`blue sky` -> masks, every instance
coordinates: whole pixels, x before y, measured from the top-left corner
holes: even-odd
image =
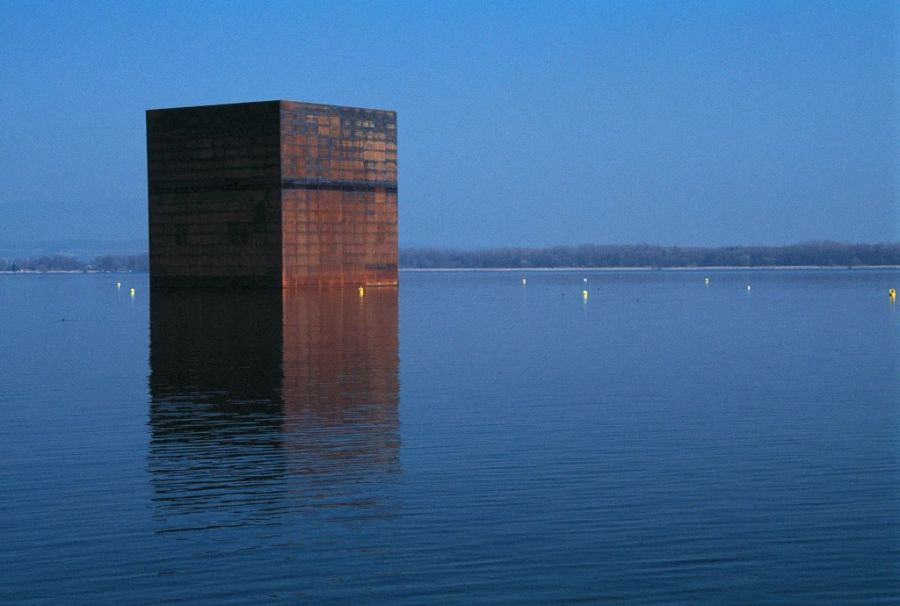
[[[276,98],[393,109],[399,113],[400,246],[474,247],[643,242],[684,245],[775,244],[820,239],[867,242],[900,240],[900,201],[898,5],[888,2],[145,2],[0,2],[0,241],[71,238],[137,238],[146,236],[146,186],[144,109]]]

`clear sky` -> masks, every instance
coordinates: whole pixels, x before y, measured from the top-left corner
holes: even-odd
[[[685,245],[774,244],[820,239],[859,242],[900,241],[900,107],[900,23],[896,2],[729,2],[345,2],[36,2],[0,1],[0,240],[146,237],[145,109],[256,100],[284,99],[391,109],[398,111],[400,246],[476,247],[639,242]]]

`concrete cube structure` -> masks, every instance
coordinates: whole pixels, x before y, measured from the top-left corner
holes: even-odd
[[[397,157],[396,112],[285,101],[247,103],[152,110],[147,110],[148,199],[151,286],[202,286],[307,287],[397,285]]]

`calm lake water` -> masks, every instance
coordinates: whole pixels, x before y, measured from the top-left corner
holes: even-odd
[[[400,289],[325,293],[149,293],[147,275],[5,275],[0,280],[0,600],[12,604],[308,603],[319,604],[521,604],[626,602],[636,604],[879,604],[900,602],[900,310],[888,301],[887,288],[900,286],[900,271],[816,271],[403,273]]]

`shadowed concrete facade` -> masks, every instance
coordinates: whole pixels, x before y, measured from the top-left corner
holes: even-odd
[[[395,112],[284,101],[248,103],[154,110],[147,111],[148,197],[150,240],[150,277],[152,286],[205,286],[317,287],[397,284],[397,145]]]

